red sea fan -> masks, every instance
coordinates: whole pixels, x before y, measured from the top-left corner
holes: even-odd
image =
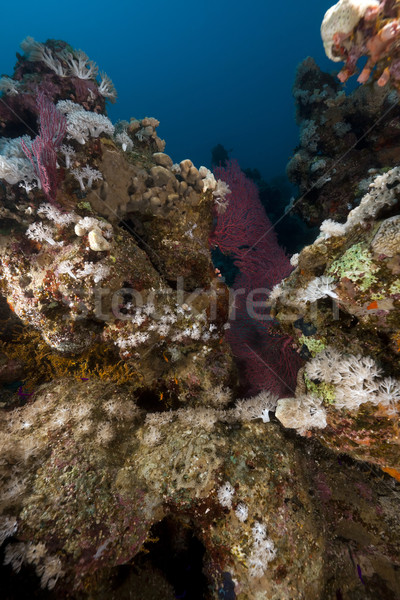
[[[47,98],[43,92],[39,92],[37,100],[37,104],[39,109],[40,133],[32,143],[30,148],[22,139],[21,145],[24,152],[32,164],[34,170],[40,181],[43,191],[51,202],[54,202],[57,189],[57,159],[56,152],[60,146],[66,131],[66,119],[57,109],[53,103]]]
[[[297,372],[302,362],[299,356],[294,349],[291,338],[280,333],[276,322],[269,314],[266,301],[270,290],[285,277],[289,275],[292,269],[289,259],[278,243],[276,234],[260,202],[257,186],[244,175],[236,161],[231,161],[225,167],[217,167],[214,172],[215,177],[226,182],[231,190],[227,211],[217,215],[216,226],[211,238],[211,244],[219,248],[223,253],[232,257],[240,272],[234,283],[235,297],[227,338],[237,359],[242,377],[242,381],[250,395],[263,389],[272,391],[280,397],[294,395]]]
[[[218,215],[216,226],[211,239],[211,244],[217,246],[223,254],[231,255],[240,271],[250,277],[253,287],[271,288],[291,272],[292,268],[285,252],[278,244],[276,234],[259,199],[257,186],[244,175],[236,161],[230,161],[226,167],[217,167],[214,171],[215,177],[224,181],[228,184],[231,191],[227,210],[223,213]]]

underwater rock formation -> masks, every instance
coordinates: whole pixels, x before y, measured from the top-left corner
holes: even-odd
[[[19,77],[18,93],[12,95],[15,111],[20,95],[25,106],[27,90],[21,91],[26,79],[49,98],[59,100],[51,116],[41,113],[41,137],[45,135],[43,122],[65,115],[68,142],[59,147],[55,202],[43,197],[42,172],[47,176],[50,168],[45,152],[36,148],[28,135],[1,138],[0,168],[3,184],[0,191],[2,220],[1,257],[1,289],[20,325],[5,351],[12,361],[19,357],[25,367],[25,379],[34,387],[35,382],[68,373],[86,376],[116,373],[136,387],[144,386],[167,401],[171,394],[183,401],[194,393],[200,399],[205,378],[211,387],[233,381],[229,348],[222,339],[228,314],[228,295],[225,286],[215,276],[208,245],[212,224],[213,192],[202,192],[207,171],[201,174],[188,159],[175,166],[163,151],[165,144],[156,135],[157,120],[152,118],[120,123],[116,130],[105,115],[86,110],[86,103],[61,98],[42,76],[42,69],[52,70],[43,60],[31,62],[21,57],[13,77]],[[52,53],[52,66],[67,69],[65,51],[54,50],[53,44],[39,47],[42,53]],[[92,77],[80,80],[80,89],[90,81],[86,93],[91,99],[93,85],[98,85]],[[51,77],[65,86],[70,77],[52,73]],[[36,153],[33,162],[25,158],[24,146]],[[34,330],[50,348],[46,350]]]
[[[321,71],[312,58],[307,58],[299,65],[293,90],[296,103],[297,121],[300,127],[300,142],[287,166],[287,173],[290,180],[299,187],[299,196],[293,204],[292,210],[303,218],[310,225],[320,225],[325,218],[343,222],[351,209],[357,206],[375,175],[398,164],[400,141],[399,127],[400,111],[398,92],[389,85],[383,89],[372,82],[357,88],[347,95],[338,81],[332,76]]]
[[[288,599],[296,595],[311,598],[329,597],[340,587],[355,591],[363,588],[351,563],[347,544],[351,544],[361,577],[372,582],[368,590],[395,590],[399,583],[395,564],[400,536],[391,485],[363,475],[347,462],[333,464],[319,449],[312,458],[284,436],[276,424],[251,422],[243,404],[228,411],[184,409],[147,414],[136,405],[134,395],[126,388],[98,381],[59,380],[40,387],[33,402],[2,415],[2,478],[5,483],[2,501],[1,533],[4,538],[11,537],[5,549],[5,562],[18,571],[31,564],[44,586],[56,590],[56,597],[94,597],[117,590],[122,577],[115,578],[119,566],[128,563],[144,548],[152,555],[152,526],[159,522],[173,525],[176,536],[180,528],[191,530],[205,549],[204,571],[207,577],[209,592],[203,597],[218,598],[218,591],[227,587],[227,572],[235,583],[236,598],[255,598],[260,590],[273,597]],[[373,532],[377,525],[381,531],[379,541]]]
[[[320,72],[312,59],[307,59],[299,68],[294,94],[298,102],[298,117],[303,120],[302,148],[291,161],[288,170],[301,186],[302,197],[297,208],[308,221],[321,222],[319,238],[291,259],[295,270],[285,282],[275,288],[270,297],[282,326],[297,342],[307,363],[299,373],[295,398],[279,399],[276,417],[287,427],[295,429],[302,435],[313,435],[333,450],[376,464],[396,478],[400,478],[398,416],[400,408],[399,334],[399,252],[399,192],[400,174],[398,164],[398,94],[379,78],[377,84],[366,84],[346,98],[333,78]],[[326,15],[321,29],[327,54],[337,62],[347,56],[347,76],[353,73],[359,56],[372,50],[372,45],[362,45],[362,36],[372,40],[375,24],[389,23],[398,9],[389,2],[359,2],[355,0],[340,0]],[[382,49],[382,56],[376,58],[374,77],[382,73],[382,61],[394,58],[397,46],[391,42]],[[317,76],[318,87],[311,91],[312,72]],[[338,149],[327,153],[328,145],[335,143]],[[358,43],[360,54],[348,49]],[[365,68],[358,81],[366,83]],[[341,82],[347,78],[343,71],[338,75]]]
[[[129,425],[138,408],[130,410],[132,393],[143,407],[157,409],[183,406],[223,408],[231,399],[236,377],[229,346],[223,339],[228,315],[228,289],[214,273],[208,242],[212,226],[214,202],[223,202],[223,190],[218,191],[218,183],[207,169],[197,170],[189,159],[174,166],[155,130],[160,123],[154,118],[135,119],[113,126],[105,114],[105,98],[116,97],[110,79],[103,75],[101,83],[96,82],[97,67],[81,51],[75,51],[62,42],[37,43],[31,37],[23,43],[24,56],[19,56],[13,77],[3,81],[4,135],[0,141],[0,201],[1,225],[0,259],[2,316],[0,370],[2,404],[14,424],[19,402],[37,410],[38,385],[49,380],[56,412],[63,407],[57,418],[47,402],[55,430],[73,406],[65,402],[77,379],[97,386],[101,398],[107,389],[107,380],[124,387],[125,402],[116,418]],[[52,558],[36,539],[37,530],[30,537],[37,553],[34,561],[44,587],[54,587],[61,548],[53,539],[55,554]],[[7,510],[21,495],[22,489],[16,479],[2,496]],[[4,460],[17,443],[13,432],[5,435]],[[103,419],[101,434],[106,445],[112,438],[110,424]],[[35,433],[36,454],[54,443],[48,438],[43,447]],[[84,407],[74,421],[75,434],[83,425]],[[118,510],[119,498],[107,498],[111,512]],[[44,507],[32,506],[39,524]],[[76,378],[57,385],[57,378],[70,375]],[[54,447],[53,461],[64,460]],[[16,124],[8,118],[7,109],[16,115]],[[35,137],[37,117],[40,121],[40,131]],[[64,464],[75,462],[71,454]],[[75,564],[72,553],[69,559],[71,567]],[[145,541],[139,537],[138,548]]]
[[[296,269],[285,281],[274,289],[269,301],[274,301],[278,319],[283,327],[298,343],[308,361],[299,375],[295,399],[279,400],[276,415],[285,426],[294,428],[303,434],[314,427],[313,434],[330,448],[376,464],[400,478],[398,415],[400,410],[399,328],[400,324],[399,234],[400,224],[398,214],[400,175],[399,168],[395,167],[383,175],[376,176],[360,204],[349,213],[345,225],[329,220],[323,222],[319,236],[313,244],[304,248],[295,261]]]

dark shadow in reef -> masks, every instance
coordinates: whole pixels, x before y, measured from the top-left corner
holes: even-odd
[[[172,598],[186,600],[203,600],[208,597],[208,582],[202,571],[205,549],[203,545],[195,535],[188,522],[169,516],[153,526],[148,537],[150,541],[145,544],[145,551],[136,556],[132,565],[121,566],[113,584],[119,589],[125,587],[128,582],[140,577],[145,573],[155,573],[160,580],[164,580],[173,590]],[[145,590],[130,587],[130,600],[143,600],[147,598]]]

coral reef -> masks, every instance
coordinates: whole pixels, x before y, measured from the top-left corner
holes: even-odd
[[[53,199],[43,196],[42,173],[46,174],[47,166],[32,158],[37,173],[24,156],[24,147],[34,146],[27,132],[18,138],[2,137],[2,155],[5,164],[12,167],[15,177],[4,177],[1,192],[3,231],[1,242],[2,291],[20,324],[12,341],[4,340],[3,350],[12,362],[17,356],[25,371],[24,378],[31,386],[52,376],[73,373],[79,376],[119,373],[123,380],[130,374],[132,385],[146,387],[168,402],[171,395],[183,402],[201,388],[205,377],[211,386],[231,381],[231,360],[228,347],[222,340],[228,312],[226,287],[215,277],[208,246],[214,197],[204,183],[207,173],[201,175],[188,159],[175,166],[163,151],[165,144],[156,135],[157,119],[149,118],[119,124],[116,131],[105,115],[87,110],[91,106],[60,97],[33,62],[20,58],[14,77],[23,73],[41,87],[40,103],[48,112],[41,119],[42,134],[53,140],[55,133],[43,134],[45,123],[66,117],[66,136],[70,141],[61,145],[57,141],[59,167],[53,178]],[[31,328],[39,332],[49,349],[45,353]],[[99,84],[85,72],[82,81],[90,83],[90,90]],[[118,148],[122,135],[129,140],[125,148]],[[52,74],[52,79],[67,81],[69,77]],[[12,95],[17,110],[19,96]],[[42,365],[44,355],[49,374]],[[26,102],[27,90],[20,101]],[[58,100],[56,107],[49,99]],[[44,46],[51,52],[52,44]]]
[[[57,39],[42,43],[26,38],[12,77],[1,78],[0,137],[0,561],[4,598],[36,597],[78,600],[109,598],[166,600],[179,597],[257,599],[396,598],[400,589],[398,496],[400,473],[398,455],[400,270],[398,201],[400,176],[397,166],[375,176],[353,205],[343,190],[342,222],[324,219],[318,239],[289,260],[279,245],[253,185],[233,162],[212,172],[185,159],[174,165],[157,133],[158,119],[147,117],[112,124],[106,113],[106,102],[117,98],[111,80],[82,52]],[[229,254],[240,270],[232,292],[212,263],[210,245]],[[319,149],[320,126],[308,118],[301,137],[309,160]],[[338,87],[322,73],[328,97],[337,102]],[[257,324],[249,309],[248,294],[261,314],[269,318]],[[242,287],[246,295],[235,303],[235,293]],[[327,215],[328,199],[315,222]],[[346,123],[335,130],[348,135]]]
[[[287,427],[295,429],[303,435],[313,435],[330,448],[376,464],[400,479],[398,414],[400,408],[399,335],[399,229],[398,208],[400,179],[397,155],[398,101],[395,71],[397,44],[397,3],[341,0],[325,14],[321,31],[327,55],[335,61],[346,60],[346,65],[338,77],[343,82],[355,72],[358,59],[366,54],[370,57],[358,80],[365,85],[372,71],[377,83],[369,83],[346,97],[332,77],[321,73],[311,58],[300,64],[294,91],[298,106],[298,119],[302,123],[301,147],[288,166],[288,172],[299,185],[302,196],[296,208],[309,222],[320,223],[320,234],[313,244],[304,248],[291,262],[297,268],[285,282],[275,288],[270,297],[283,328],[297,341],[302,354],[308,361],[298,377],[295,398],[279,399],[276,417]],[[316,75],[317,87],[312,88],[312,74]]]

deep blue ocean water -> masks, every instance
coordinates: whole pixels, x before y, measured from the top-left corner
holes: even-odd
[[[35,2],[2,2],[2,34],[0,40],[0,73],[11,75],[20,42],[29,35],[42,42],[49,38],[64,39],[74,47],[84,50],[113,80],[119,95],[117,103],[109,107],[109,115],[113,121],[135,117],[153,116],[160,120],[159,136],[167,140],[166,152],[177,162],[188,157],[197,165],[210,166],[212,147],[220,142],[244,168],[257,168],[266,179],[282,174],[298,140],[291,90],[297,64],[308,55],[313,56],[321,67],[330,71],[337,66],[325,57],[319,31],[324,12],[333,4],[334,0],[310,0],[306,2],[259,0],[202,0],[192,3],[181,0],[91,2],[58,2],[47,0]]]

